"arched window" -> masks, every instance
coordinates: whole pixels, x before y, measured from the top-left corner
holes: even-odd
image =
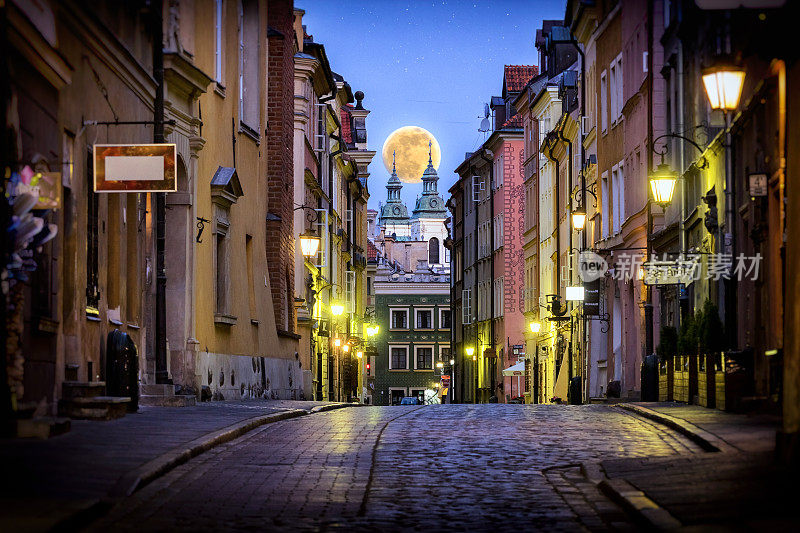
[[[429,264],[439,264],[439,242],[438,238],[434,237],[429,240]]]

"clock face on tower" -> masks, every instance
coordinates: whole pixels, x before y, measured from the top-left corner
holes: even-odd
[[[393,209],[393,213],[396,215],[399,215],[401,210],[399,206],[395,206]]]
[[[436,207],[438,202],[437,201],[436,199],[432,199],[430,202],[431,207]]]

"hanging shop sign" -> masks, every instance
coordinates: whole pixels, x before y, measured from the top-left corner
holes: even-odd
[[[129,192],[173,192],[177,191],[176,168],[176,144],[125,144],[121,145],[93,145],[94,163],[94,190],[98,193]]]
[[[584,289],[583,312],[584,316],[600,316],[600,294],[602,281],[600,278],[584,283]]]
[[[693,256],[676,260],[677,261],[656,260],[648,261],[643,264],[644,276],[643,280],[645,285],[689,285],[694,281],[699,279],[701,265],[698,257]]]

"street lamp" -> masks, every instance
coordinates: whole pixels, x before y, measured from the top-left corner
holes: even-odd
[[[358,351],[356,354],[356,355],[358,359],[362,359],[363,357],[363,353],[362,351]]]
[[[314,234],[308,233],[303,233],[299,237],[302,255],[306,258],[310,258],[316,256],[320,245],[320,238]]]
[[[344,344],[342,347],[342,351],[346,353],[350,351],[350,345],[348,344]]]
[[[474,351],[475,351],[474,347],[470,346],[466,346],[468,347],[465,347],[465,352],[467,356],[473,356],[474,358]]]
[[[665,209],[671,203],[673,196],[676,183],[678,179],[677,173],[672,170],[668,164],[662,162],[658,166],[656,170],[650,175],[649,180],[652,194],[655,202]]]
[[[576,210],[572,212],[572,225],[575,230],[583,230],[585,225],[586,219],[586,210],[584,206],[580,205]]]
[[[708,99],[712,109],[727,112],[736,110],[741,94],[745,76],[745,70],[727,61],[718,61],[713,65],[704,69],[702,77]]]
[[[541,323],[539,322],[532,322],[529,324],[530,330],[533,333],[539,333],[541,330]]]
[[[334,346],[336,347],[340,347],[341,345],[341,339],[337,338],[335,338],[333,342]]]
[[[340,304],[331,304],[330,309],[333,316],[341,316],[344,312],[344,306]]]
[[[451,358],[449,361],[450,365],[453,366],[455,362],[455,360]]]

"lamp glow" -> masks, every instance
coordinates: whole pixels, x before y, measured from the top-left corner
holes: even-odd
[[[340,304],[332,304],[330,307],[332,315],[335,316],[339,316],[343,314],[344,310],[344,306]]]
[[[655,202],[665,208],[671,203],[677,179],[677,175],[666,163],[660,163],[653,174],[651,174],[649,179],[652,194]]]
[[[566,301],[584,301],[584,286],[566,286]]]
[[[541,330],[541,323],[539,322],[532,322],[529,324],[530,330],[533,333],[539,333]]]
[[[572,225],[575,230],[583,230],[585,226],[586,218],[586,212],[584,207],[580,206],[576,210],[572,212]]]
[[[336,347],[340,347],[341,345],[341,339],[337,338],[335,338],[333,342],[334,346]]]
[[[343,352],[349,352],[350,348],[350,345],[348,344],[344,344],[342,347]]]
[[[319,249],[320,243],[320,238],[315,235],[308,233],[304,233],[299,236],[300,243],[302,255],[307,258],[314,257],[317,253]]]
[[[436,365],[437,368],[442,369],[444,366],[445,365],[441,362],[438,362]]]
[[[477,355],[473,355],[472,358],[472,359],[475,363],[477,360]]]
[[[719,63],[708,68],[704,69],[702,77],[705,89],[711,108],[715,110],[733,111],[737,109],[743,86],[745,75],[745,70],[730,63]]]
[[[474,347],[470,346],[468,346],[465,348],[465,352],[467,356],[473,356],[475,350]]]
[[[450,359],[449,362],[451,366],[454,365],[455,361],[454,359]]]
[[[362,351],[358,351],[356,354],[356,355],[358,359],[362,359],[363,357],[363,353]]]

